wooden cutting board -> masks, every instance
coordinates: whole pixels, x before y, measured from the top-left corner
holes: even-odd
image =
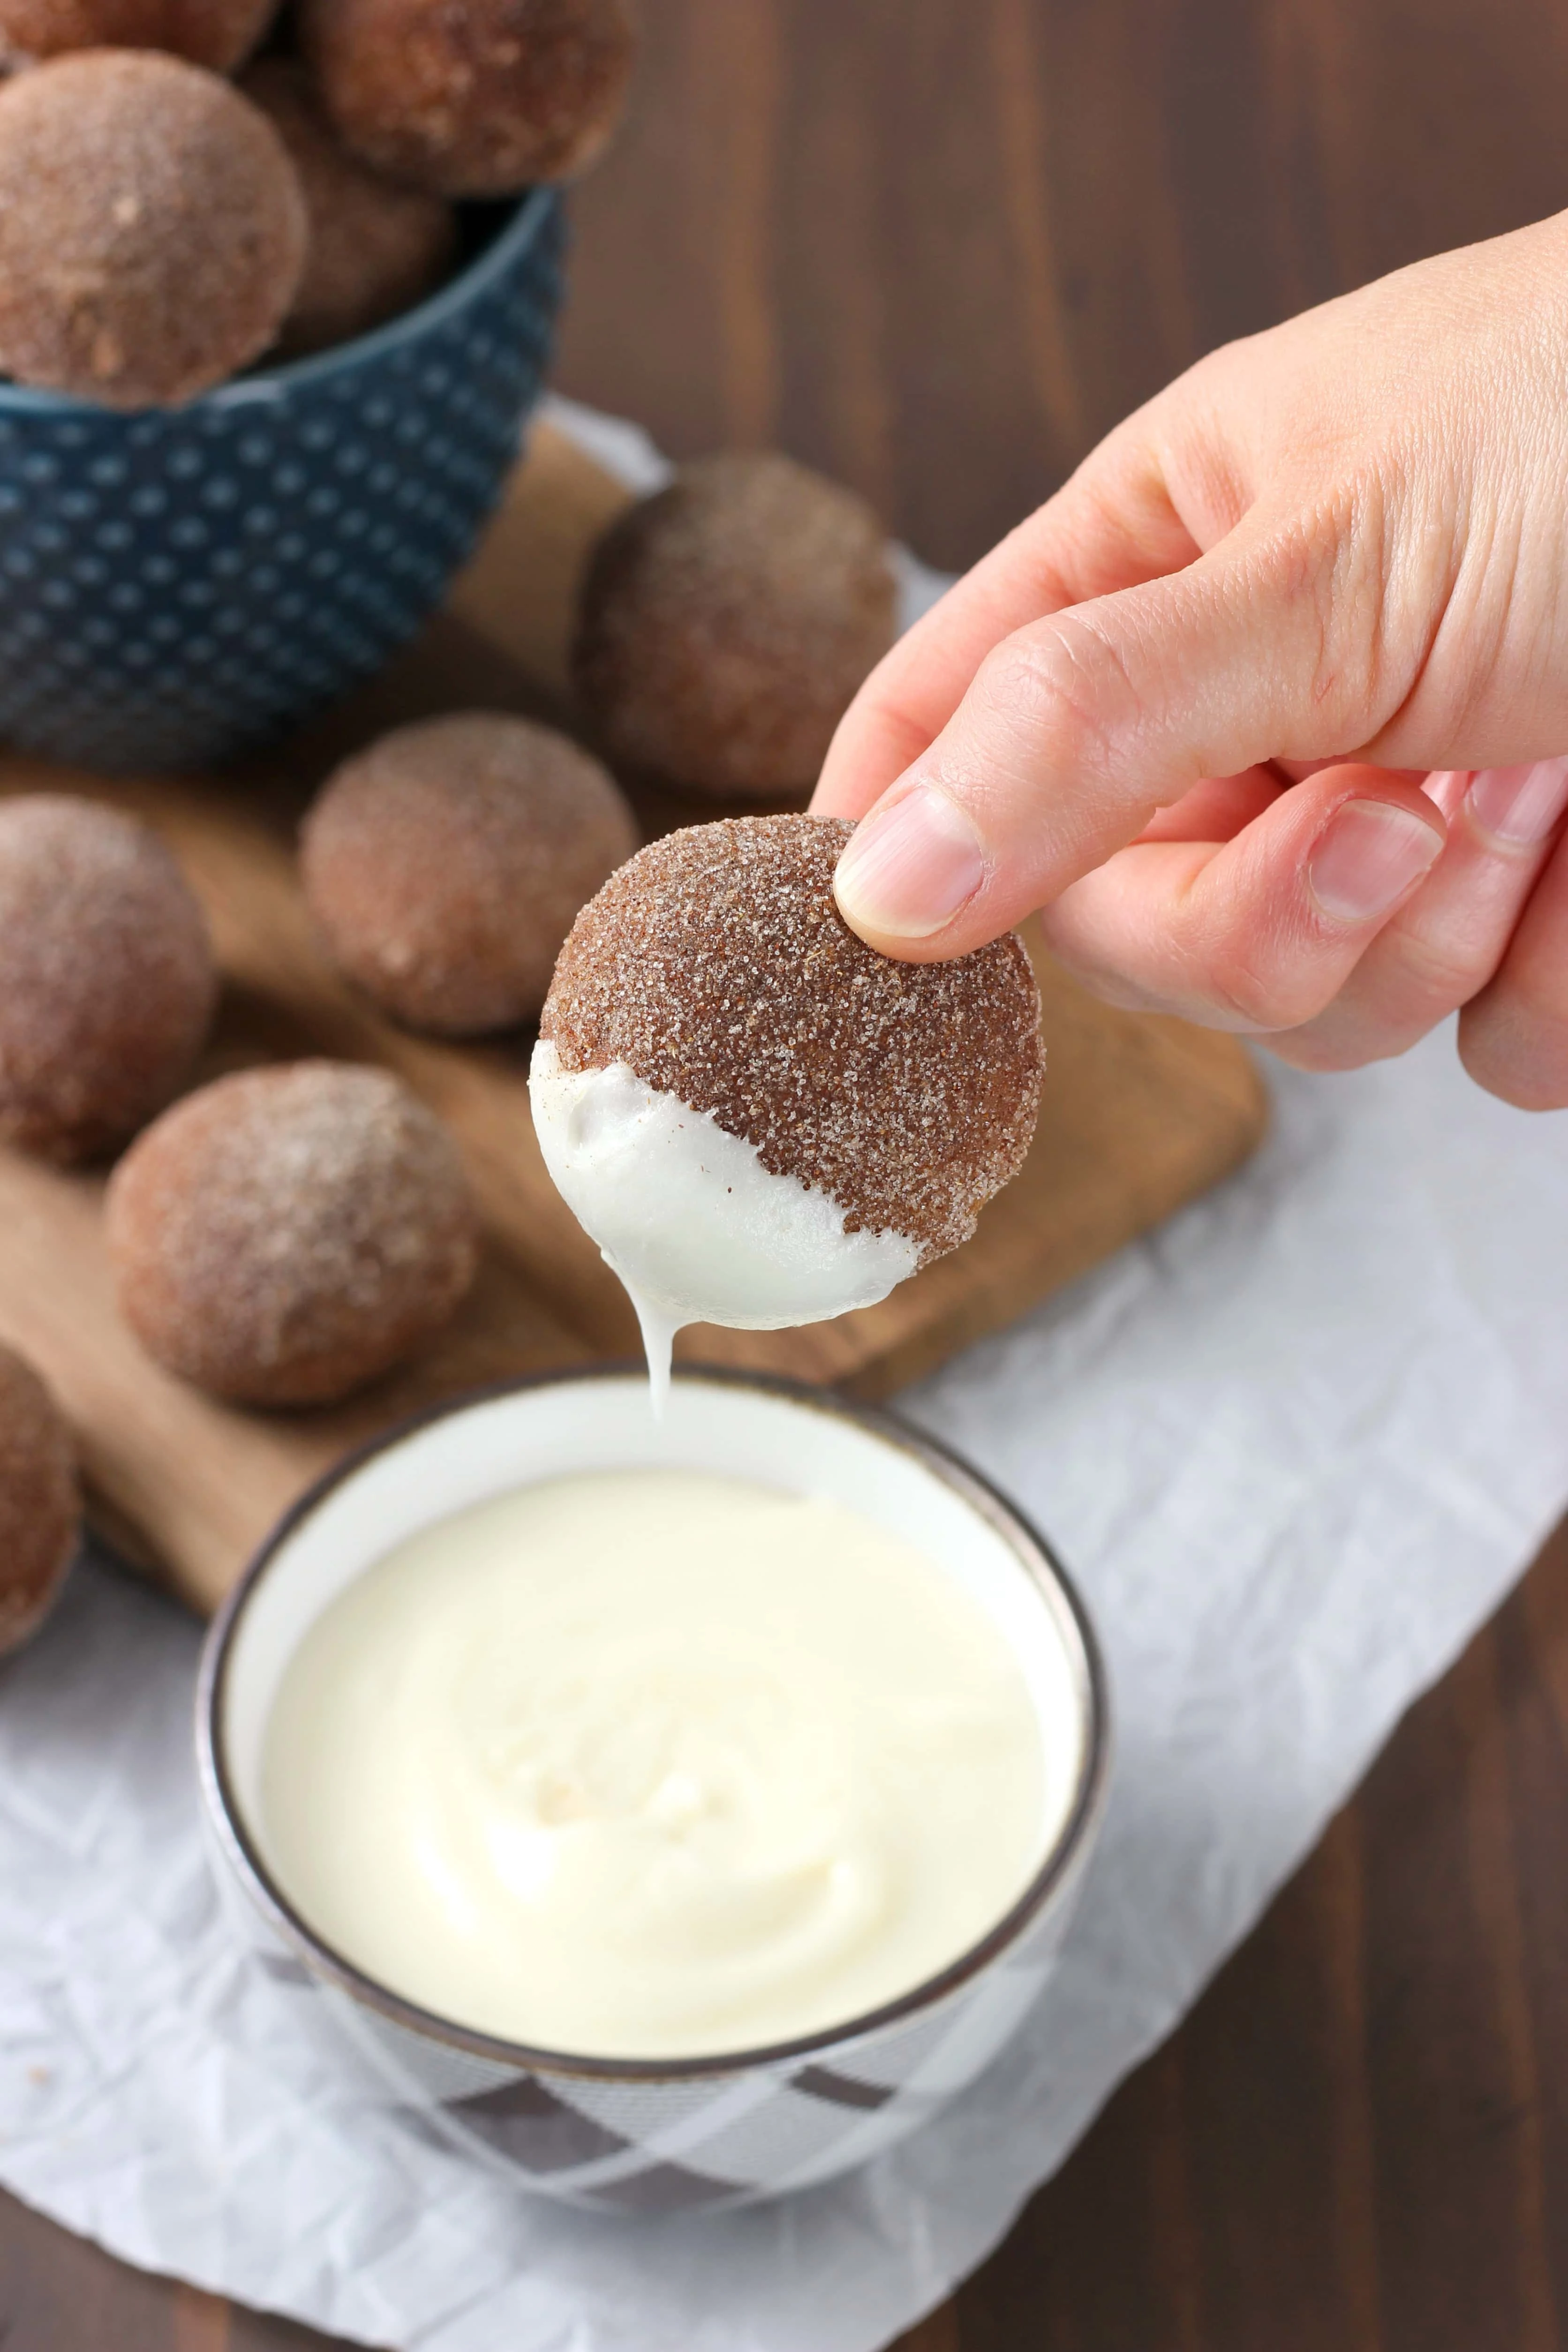
[[[482,1212],[488,1244],[480,1281],[447,1336],[409,1367],[335,1410],[262,1414],[216,1404],[153,1366],[117,1319],[101,1236],[102,1172],[67,1173],[0,1151],[0,1331],[48,1377],[78,1431],[94,1513],[105,1528],[200,1610],[216,1606],[271,1522],[344,1448],[426,1402],[497,1377],[634,1355],[637,1331],[623,1294],[549,1183],[532,1133],[524,1083],[531,1036],[466,1047],[416,1037],[389,1024],[339,979],[316,945],[295,878],[292,843],[299,814],[327,767],[348,748],[396,719],[478,702],[563,717],[566,634],[574,585],[588,545],[626,494],[558,435],[542,427],[502,516],[442,615],[384,679],[282,753],[216,780],[102,780],[16,756],[0,758],[0,793],[68,789],[146,815],[171,843],[206,908],[226,983],[220,1017],[200,1076],[262,1060],[323,1054],[395,1068],[456,1130]],[[794,1332],[742,1333],[702,1327],[683,1336],[679,1355],[787,1372],[877,1398],[931,1370],[960,1347],[1002,1327],[1232,1170],[1256,1145],[1266,1121],[1263,1091],[1247,1055],[1229,1038],[1103,1007],[1039,956],[1048,1068],[1041,1129],[1024,1172],[984,1214],[976,1239],[869,1309]],[[641,796],[640,814],[649,833],[721,812]]]

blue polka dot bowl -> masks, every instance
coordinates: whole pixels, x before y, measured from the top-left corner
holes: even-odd
[[[542,383],[561,292],[564,223],[558,194],[542,188],[496,219],[476,218],[476,250],[460,272],[430,299],[375,332],[318,355],[237,378],[181,409],[119,414],[0,383],[0,737],[19,747],[99,769],[203,766],[276,735],[376,670],[437,604],[496,504]]]

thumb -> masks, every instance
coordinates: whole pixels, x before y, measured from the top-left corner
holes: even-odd
[[[1319,761],[1365,744],[1379,728],[1376,596],[1335,594],[1338,544],[1304,545],[1303,534],[1244,527],[1184,570],[1057,613],[1011,635],[988,654],[947,726],[870,809],[841,858],[835,888],[847,923],[879,950],[918,961],[956,957],[996,936],[1137,837],[1157,809],[1176,801],[1202,778],[1235,773],[1276,755]]]

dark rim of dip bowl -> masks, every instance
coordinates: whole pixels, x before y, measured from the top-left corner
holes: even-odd
[[[952,1993],[987,1967],[1025,1932],[1068,1877],[1103,1808],[1110,1759],[1110,1713],[1105,1669],[1090,1620],[1072,1580],[1049,1546],[1024,1516],[961,1456],[935,1439],[889,1414],[789,1378],[698,1364],[676,1366],[676,1382],[748,1389],[853,1424],[933,1472],[1001,1536],[1046,1602],[1065,1608],[1085,1660],[1083,1748],[1073,1801],[1051,1850],[1019,1897],[986,1935],[933,1976],[876,2009],[792,2040],[753,2048],[681,2058],[602,2058],[516,2042],[458,2024],[403,1997],[366,1974],[316,1934],[278,1886],[251,1841],[232,1792],[220,1730],[229,1657],[247,1603],[287,1539],[340,1485],[416,1433],[475,1407],[541,1388],[647,1377],[639,1363],[619,1361],[503,1381],[468,1391],[412,1415],[353,1450],[314,1483],[282,1517],[252,1558],[211,1625],[204,1646],[196,1696],[196,1748],[203,1798],[227,1859],[265,1917],[311,1969],[395,2024],[416,2034],[515,2070],[627,2082],[691,2080],[781,2065],[814,2056],[905,2020]]]
[[[0,413],[122,420],[127,425],[151,415],[175,421],[214,410],[265,404],[346,367],[356,366],[391,353],[466,309],[540,236],[561,203],[559,189],[543,184],[524,194],[511,209],[495,207],[498,224],[489,236],[431,295],[374,330],[317,352],[269,365],[266,360],[184,403],[171,406],[126,410],[0,379]]]

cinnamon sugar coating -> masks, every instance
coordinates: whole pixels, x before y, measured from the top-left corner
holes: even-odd
[[[230,72],[255,48],[278,10],[278,0],[0,0],[0,55],[37,59],[73,50],[100,47],[168,51],[219,73]]]
[[[469,1286],[477,1265],[476,1216],[456,1149],[446,1129],[393,1075],[321,1061],[243,1071],[213,1083],[176,1105],[142,1136],[116,1170],[108,1191],[108,1239],[121,1313],[148,1351],[168,1369],[222,1398],[279,1407],[336,1401],[399,1361],[446,1323]]]
[[[783,457],[729,455],[685,466],[668,488],[630,508],[612,524],[595,552],[583,589],[573,660],[574,689],[588,723],[612,762],[679,790],[715,795],[781,796],[810,791],[837,723],[860,683],[894,640],[895,590],[880,524],[864,499]]]
[[[414,1027],[453,1035],[479,1034],[538,1016],[556,956],[577,912],[614,868],[633,854],[638,837],[629,805],[601,765],[556,731],[515,717],[474,711],[396,730],[339,768],[307,816],[301,845],[302,876],[312,914],[338,965],[398,1018]]]
[[[848,824],[786,815],[726,821],[673,834],[642,850],[583,910],[561,956],[541,1026],[568,1071],[626,1064],[646,1085],[673,1096],[755,1147],[765,1168],[820,1187],[846,1211],[846,1230],[897,1230],[921,1244],[922,1265],[969,1238],[984,1203],[1019,1171],[1035,1130],[1043,1070],[1037,983],[1016,933],[954,961],[918,965],[884,959],[847,928],[831,896],[834,867],[853,828]]]
[[[10,1349],[0,1346],[0,1656],[16,1649],[36,1631],[47,1614],[76,1551],[79,1537],[80,1507],[72,1441],[51,1395],[28,1364]]]
[[[280,358],[302,355],[358,337],[416,305],[439,284],[457,258],[456,214],[443,198],[395,184],[354,159],[341,143],[318,103],[310,79],[296,59],[268,56],[246,72],[239,88],[272,121],[299,175],[310,230],[307,263],[275,351]]]
[[[574,177],[596,158],[618,123],[630,76],[634,42],[626,0],[300,0],[300,43],[320,83],[325,105],[345,142],[369,163],[410,184],[452,196],[500,196],[538,182]]]
[[[37,794],[0,801],[0,1141],[65,1162],[86,1159],[115,1148],[163,1106],[188,1075],[210,1025],[218,989],[205,919],[173,856],[149,826],[111,810],[65,795]]]
[[[65,54],[0,85],[0,370],[24,383],[119,409],[180,404],[220,382],[260,354],[274,340],[300,279],[307,251],[307,218],[297,176],[271,124],[227,83],[199,68],[153,51],[95,49]]]

